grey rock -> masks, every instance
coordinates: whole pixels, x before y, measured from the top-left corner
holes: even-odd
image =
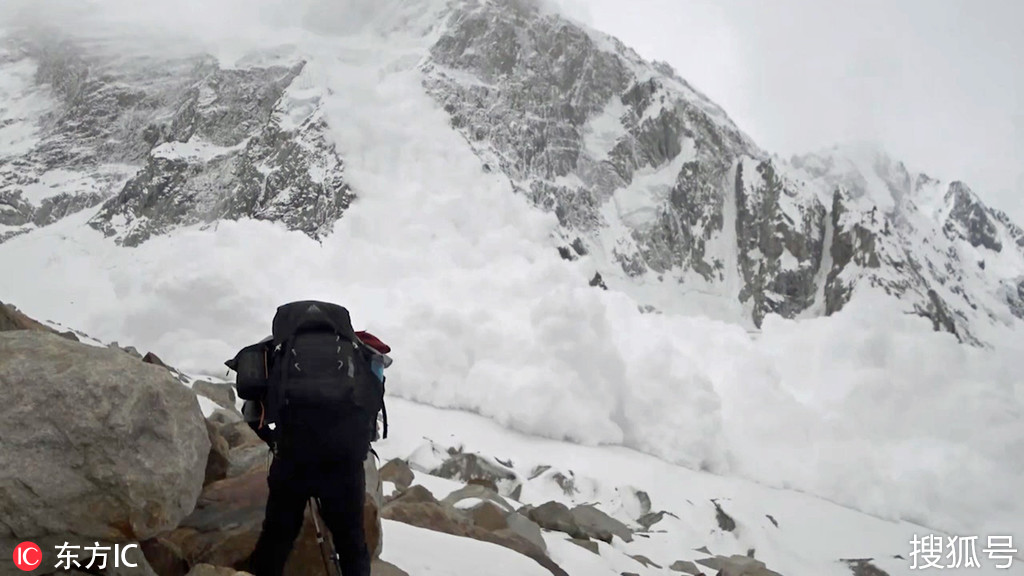
[[[882,570],[872,563],[873,559],[868,557],[867,559],[845,559],[840,561],[850,566],[849,567],[854,576],[889,576],[888,573]]]
[[[525,516],[516,511],[506,513],[505,518],[508,525],[508,529],[534,546],[537,550],[546,553],[547,549],[540,527],[534,522]]]
[[[208,420],[219,426],[223,427],[223,426],[234,423],[244,423],[241,415],[236,412],[223,409],[224,408],[217,408],[210,416]]]
[[[194,507],[202,485],[210,441],[195,396],[163,370],[140,362],[123,353],[87,346],[48,333],[27,331],[0,333],[0,395],[9,400],[0,407],[0,436],[5,440],[0,456],[0,522],[21,539],[53,534],[68,534],[117,542],[141,540],[176,526]]]
[[[646,568],[652,568],[661,569],[662,567],[645,556],[641,555],[630,555],[631,558],[635,560],[641,564]]]
[[[233,449],[243,448],[253,446],[265,446],[265,444],[251,428],[248,423],[240,420],[233,420],[225,423],[218,424],[219,432],[227,442],[229,447]],[[215,422],[213,417],[222,411],[218,411],[211,415],[210,421]],[[234,415],[235,414],[226,411],[222,413]]]
[[[590,538],[611,543],[614,535],[626,542],[631,542],[633,538],[631,530],[623,523],[609,516],[592,505],[581,505],[575,507],[570,511],[577,526]]]
[[[415,478],[415,475],[405,460],[397,459],[393,459],[388,462],[380,469],[381,480],[393,482],[398,490],[406,490],[411,486]]]
[[[569,541],[576,545],[589,551],[596,555],[600,555],[598,543],[594,541],[587,539],[570,538]]]
[[[569,508],[558,502],[551,501],[536,507],[530,506],[523,507],[519,512],[535,523],[541,528],[565,533],[574,538],[583,539],[589,539],[588,533],[578,525],[575,518]]]
[[[368,534],[366,539],[373,560],[378,560],[383,552],[384,538],[381,513],[384,504],[383,483],[375,454],[369,453],[364,461],[365,498],[364,503],[364,529]]]
[[[499,494],[495,491],[487,487],[473,484],[470,484],[449,494],[443,501],[444,503],[455,507],[460,502],[472,498],[493,502],[506,512],[514,511],[513,506]]]
[[[226,410],[238,412],[235,403],[235,392],[232,384],[217,384],[206,381],[197,381],[192,384],[192,390],[198,394],[201,395],[214,402]]]
[[[575,483],[575,472],[556,469],[549,466],[541,466],[534,469],[531,474],[531,481],[539,478],[553,482],[559,487],[566,496],[572,496],[578,493]]]
[[[514,470],[499,463],[495,460],[476,454],[454,451],[443,464],[428,473],[432,475],[464,482],[470,482],[476,480],[485,480],[497,487],[500,494],[517,499],[523,483]]]
[[[727,557],[721,556],[697,560],[697,563],[718,571],[719,576],[781,576],[781,575],[767,568],[764,563],[747,556],[735,555]]]
[[[228,453],[228,465],[226,476],[230,478],[242,475],[254,469],[267,466],[270,458],[270,452],[269,447],[261,442],[259,445],[250,445],[242,446],[230,449]]]
[[[467,515],[474,526],[490,531],[494,531],[505,530],[509,528],[509,524],[506,518],[507,512],[502,508],[493,502],[489,501],[482,501],[466,511]]]
[[[212,423],[208,421],[204,421],[210,442],[210,450],[206,462],[203,485],[207,485],[227,477],[230,465],[229,445],[216,426]]]
[[[672,571],[679,572],[695,576],[703,572],[693,562],[680,560],[673,563],[669,568]]]
[[[716,500],[712,500],[716,513],[716,520],[721,530],[729,532],[735,531],[736,527],[736,523],[734,519],[724,511],[721,505]]]
[[[679,518],[674,513],[663,510],[659,510],[655,512],[648,512],[637,520],[637,524],[641,526],[646,530],[650,530],[652,526],[664,520],[668,516],[677,519]]]

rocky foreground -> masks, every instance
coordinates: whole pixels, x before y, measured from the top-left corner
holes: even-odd
[[[39,544],[46,560],[35,574],[143,574],[165,576],[233,575],[245,568],[260,531],[267,492],[268,449],[240,418],[230,384],[194,382],[164,365],[156,356],[113,345],[103,346],[71,331],[63,333],[0,304],[0,392],[6,400],[0,407],[0,548],[9,555],[17,544],[27,540]],[[373,454],[366,462],[367,491],[364,512],[367,542],[374,555],[373,575],[400,575],[409,573],[380,559],[388,544],[387,524],[397,523],[493,545],[533,561],[539,574],[569,575],[548,550],[552,542],[568,541],[600,558],[612,547],[634,570],[619,570],[620,575],[669,574],[740,576],[777,576],[749,550],[746,555],[716,556],[705,547],[667,565],[624,551],[624,546],[663,531],[658,523],[677,515],[654,509],[649,495],[639,489],[624,495],[619,511],[606,511],[599,505],[537,500],[538,486],[552,486],[567,495],[578,494],[577,478],[555,466],[538,466],[525,478],[510,463],[428,441],[406,459],[393,459],[380,466]],[[80,546],[137,544],[128,558],[139,567],[100,570],[55,568],[55,547],[65,542]],[[326,571],[309,514],[286,571],[288,575],[322,574]],[[736,521],[715,501],[715,514],[720,532],[736,530]],[[854,574],[885,574],[866,560],[848,562]]]

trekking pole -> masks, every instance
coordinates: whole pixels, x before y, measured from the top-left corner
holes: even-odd
[[[316,497],[311,497],[309,501],[309,507],[316,534],[316,540],[321,553],[322,558],[324,562],[325,569],[327,576],[332,576],[328,556],[324,546],[325,539],[318,520],[319,507],[316,504]]]
[[[319,546],[324,563],[327,576],[332,576],[331,565],[333,563],[337,576],[342,576],[340,561],[340,557],[334,549],[332,541],[328,546],[324,546],[327,542],[319,523],[318,517],[320,513],[320,506],[317,497],[311,497],[309,505],[316,533],[317,544]]]

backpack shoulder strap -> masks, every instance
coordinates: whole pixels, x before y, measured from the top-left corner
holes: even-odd
[[[384,398],[385,395],[382,393],[381,403],[382,422],[383,426],[382,435],[382,439],[388,439],[388,418],[387,414],[386,405]],[[386,377],[382,377],[381,386],[382,384],[382,392],[384,389],[384,385],[386,381]]]

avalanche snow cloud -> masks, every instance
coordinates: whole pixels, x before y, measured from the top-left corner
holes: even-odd
[[[358,324],[382,335],[396,350],[389,392],[427,404],[475,411],[521,432],[591,444],[621,444],[680,464],[803,491],[883,517],[902,518],[955,533],[1024,535],[1024,413],[1024,390],[1018,370],[1024,339],[1011,330],[991,349],[962,346],[951,334],[933,332],[929,321],[903,312],[892,299],[863,290],[843,311],[829,318],[795,321],[769,316],[756,336],[735,325],[699,318],[639,313],[637,303],[621,293],[592,289],[584,263],[563,261],[556,252],[556,220],[513,192],[507,178],[481,171],[480,161],[423,88],[418,64],[436,31],[443,2],[308,2],[298,5],[266,1],[176,2],[173,10],[135,2],[94,2],[77,5],[101,33],[118,37],[124,51],[182,49],[181,43],[137,40],[144,30],[160,31],[156,38],[188,37],[191,49],[209,50],[226,62],[269,43],[289,46],[307,61],[296,86],[321,96],[326,120],[358,199],[321,243],[272,223],[245,220],[180,230],[131,248],[119,247],[85,224],[97,207],[0,244],[0,297],[32,314],[152,351],[191,372],[223,375],[221,363],[240,347],[266,334],[275,307],[289,299],[324,298],[348,304]],[[3,15],[13,27],[28,22],[10,4]],[[47,23],[59,25],[65,12],[50,11]]]

